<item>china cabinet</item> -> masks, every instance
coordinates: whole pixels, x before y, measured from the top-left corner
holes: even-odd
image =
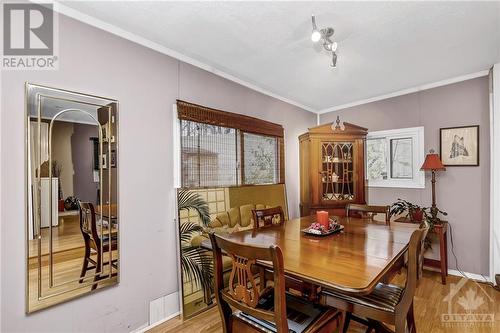
[[[365,169],[364,160],[367,129],[356,125],[345,122],[342,127],[339,119],[334,123],[330,123],[311,128],[299,137],[300,153],[300,216],[310,215],[319,210],[326,210],[331,214],[344,215],[345,206],[349,203],[365,204]]]

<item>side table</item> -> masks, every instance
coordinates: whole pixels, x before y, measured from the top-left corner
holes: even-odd
[[[448,262],[447,241],[448,221],[442,221],[442,224],[438,225],[436,224],[432,233],[434,233],[438,236],[439,244],[439,260],[424,258],[424,266],[432,267],[440,269],[442,284],[446,285],[446,278],[448,275]],[[403,217],[395,220],[395,222],[408,223],[421,223],[413,221]]]

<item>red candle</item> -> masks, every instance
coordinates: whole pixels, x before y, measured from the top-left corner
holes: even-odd
[[[329,225],[329,215],[327,211],[317,211],[316,213],[317,223],[318,223],[328,229]]]

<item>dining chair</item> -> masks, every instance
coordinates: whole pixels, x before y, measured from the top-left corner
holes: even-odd
[[[299,333],[331,333],[338,329],[339,311],[335,309],[316,305],[300,298],[295,297],[285,292],[285,277],[282,250],[277,246],[272,244],[268,247],[256,246],[234,242],[215,234],[212,231],[209,235],[211,240],[215,264],[215,296],[220,313],[224,333],[257,332],[267,332],[288,333],[289,329]],[[260,283],[253,274],[252,268],[259,261],[271,262],[274,277],[272,286],[266,286]],[[233,259],[233,264],[228,287],[224,288],[222,257],[223,251]]]
[[[353,204],[351,203],[346,205],[346,217],[353,216],[352,212],[363,218],[368,218],[372,221],[375,221],[373,217],[377,214],[385,214],[385,221],[386,225],[390,225],[390,206],[381,206],[369,205]]]
[[[254,223],[254,231],[258,231],[259,229],[275,225],[283,225],[285,222],[285,218],[283,210],[281,206],[276,206],[276,207],[261,209],[253,209],[252,212]],[[293,292],[297,295],[306,296],[311,300],[317,299],[317,292],[318,288],[312,284],[306,283],[300,280],[289,277],[286,277],[285,282],[287,291]],[[267,278],[271,277],[272,278],[270,270],[259,267],[261,280],[265,282]]]
[[[252,212],[254,223],[254,229],[258,229],[264,227],[272,226],[277,224],[282,225],[285,223],[285,218],[283,210],[281,206],[276,207],[263,209],[253,209]]]
[[[332,291],[323,291],[324,303],[339,309],[342,313],[341,325],[343,332],[347,331],[349,325],[349,321],[352,316],[359,318],[365,318],[369,328],[374,328],[378,332],[394,332],[383,324],[395,325],[395,333],[401,333],[406,332],[406,323],[410,332],[416,333],[413,300],[417,283],[417,266],[420,250],[426,234],[428,230],[428,225],[416,230],[411,235],[408,252],[408,265],[406,283],[404,287],[387,284],[379,283],[370,294],[363,296],[358,296]]]
[[[85,244],[85,250],[79,283],[82,283],[87,271],[90,270],[95,269],[94,282],[99,281],[99,274],[101,271],[101,266],[108,265],[110,264],[109,260],[103,263],[103,253],[110,251],[109,235],[103,235],[102,240],[99,234],[96,219],[96,215],[94,205],[89,202],[84,202],[78,201],[79,210],[80,228]],[[111,236],[111,251],[117,251],[117,236]],[[117,266],[117,260],[111,260],[111,264],[116,270]],[[95,253],[97,256],[97,260],[92,259],[91,255]],[[95,290],[97,286],[95,282],[90,289]],[[93,266],[89,266],[90,262]],[[101,249],[101,242],[102,244],[102,252]]]
[[[424,220],[420,225],[420,229],[421,229],[425,230],[422,236],[422,240],[420,248],[418,250],[417,272],[417,280],[420,280],[422,276],[423,272],[424,256],[426,248],[425,247],[425,240],[430,229],[430,226],[428,222]]]

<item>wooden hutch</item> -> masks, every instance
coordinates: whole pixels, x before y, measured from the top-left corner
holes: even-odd
[[[336,123],[330,123],[311,128],[299,137],[300,153],[300,213],[302,217],[313,214],[318,210],[325,210],[334,215],[345,215],[345,206],[349,203],[366,204],[365,183],[365,165],[364,160],[367,129],[347,122],[342,127],[338,117]]]

